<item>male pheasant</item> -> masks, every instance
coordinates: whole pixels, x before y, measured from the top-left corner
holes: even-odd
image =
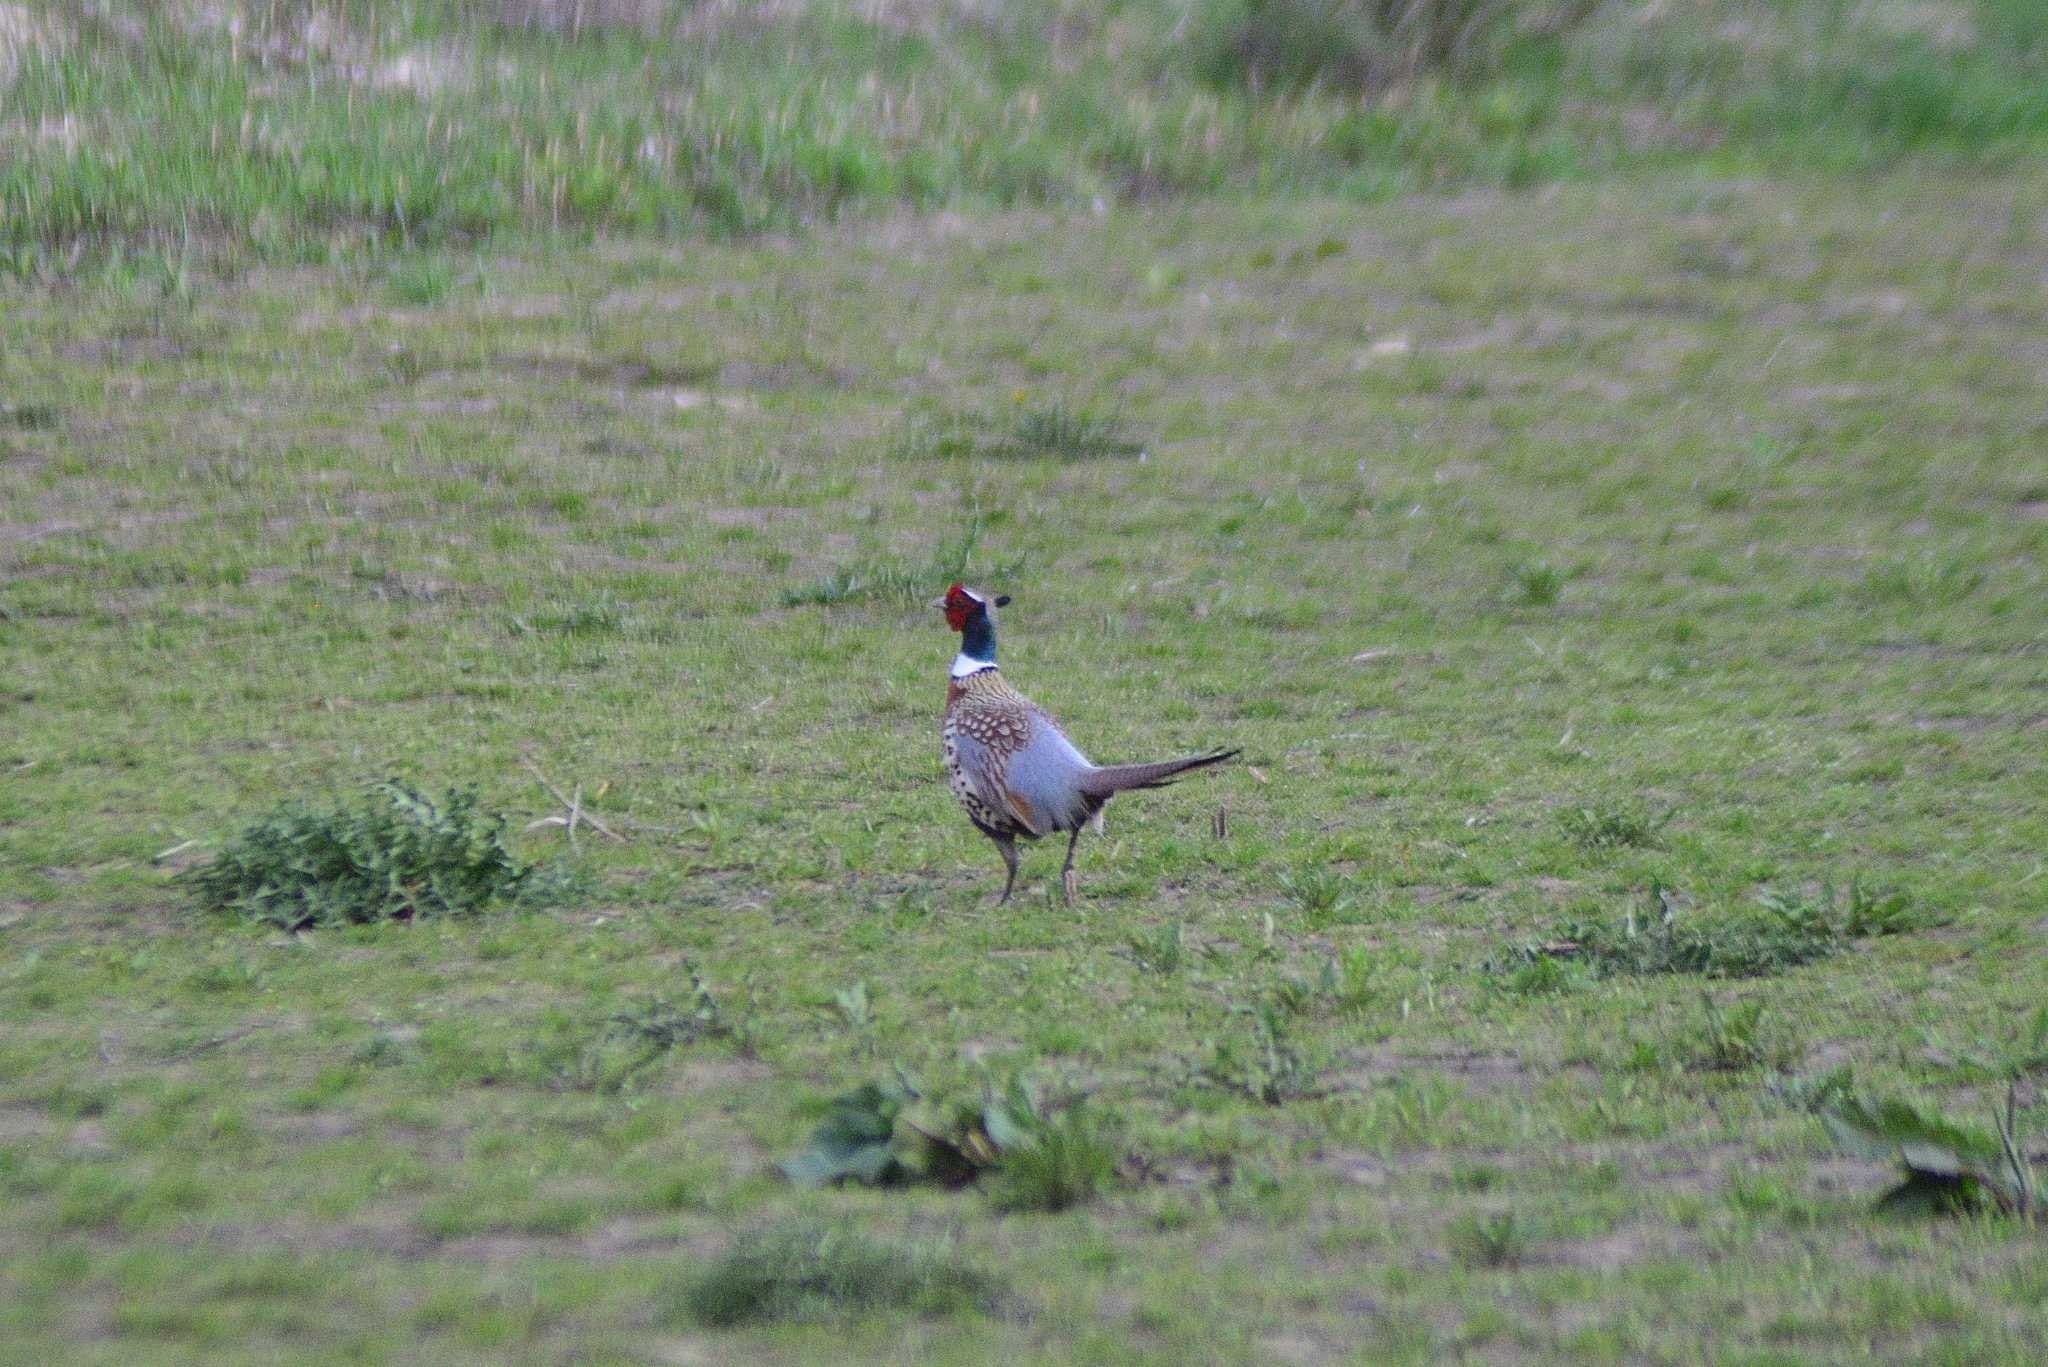
[[[1008,595],[993,598],[957,583],[932,605],[942,610],[950,627],[962,635],[961,647],[952,665],[941,736],[948,783],[975,827],[995,843],[1006,864],[1007,878],[998,906],[1010,898],[1017,872],[1016,838],[1033,840],[1057,831],[1071,832],[1061,877],[1063,897],[1070,905],[1075,891],[1074,856],[1080,832],[1115,794],[1128,790],[1166,786],[1183,773],[1223,762],[1240,752],[1235,749],[1156,763],[1096,766],[1081,753],[1050,715],[1005,682],[996,665],[995,609],[1009,603]]]

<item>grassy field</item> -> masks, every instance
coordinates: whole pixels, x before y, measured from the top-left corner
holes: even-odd
[[[459,248],[538,232],[744,233],[901,206],[959,210],[1299,194],[1372,202],[1422,188],[1531,187],[1676,164],[1730,174],[1870,171],[1913,159],[1982,170],[2048,153],[2048,6],[2029,0],[1350,0],[867,0],[96,0],[0,4],[0,275],[61,279],[105,269],[161,274],[263,261],[308,264],[423,245]],[[1390,15],[1376,26],[1337,13]]]
[[[1020,6],[343,3],[109,4],[0,7],[0,1362],[1522,1361],[2035,1363],[2048,1356],[2048,1242],[2015,1215],[1900,1220],[1875,1209],[1896,1165],[1842,1152],[1821,1117],[1849,1097],[1905,1100],[1986,1136],[2007,1102],[2035,1165],[2048,1164],[2048,1106],[2014,1067],[2048,991],[2048,171],[2048,21],[2029,3],[1615,6],[1430,72],[1278,90],[1229,66],[1226,6]],[[202,910],[189,877],[287,799],[332,807],[393,776],[436,796],[467,784],[535,875],[483,915],[293,928]],[[1113,804],[1063,907],[1056,847],[1028,849],[1017,901],[940,778],[937,729],[954,639],[926,603],[955,577],[1004,593],[1003,666],[1103,762],[1245,747],[1236,765]],[[1045,1117],[974,1187],[804,1188],[780,1174],[854,1088],[911,1078],[926,1127],[1023,1080]],[[563,829],[565,797],[623,836]]]
[[[2003,1087],[1973,1056],[2014,1036],[2048,990],[2042,545],[2048,534],[2045,178],[1919,175],[1854,186],[1650,179],[1530,196],[878,221],[788,241],[408,258],[388,268],[261,270],[195,291],[16,290],[0,318],[0,707],[0,1336],[12,1361],[710,1361],[761,1355],[1094,1358],[2038,1361],[2048,1247],[2010,1218],[1900,1223],[1873,1214],[1886,1166],[1838,1157],[1806,1103],[1843,1079],[1984,1125]],[[199,913],[169,877],[285,797],[331,798],[386,774],[479,788],[519,824],[561,810],[520,765],[524,755],[631,838],[515,834],[517,851],[565,870],[555,903],[469,919],[283,933]],[[1057,904],[1057,850],[1032,850],[1019,902],[993,910],[1001,866],[938,779],[936,729],[951,638],[924,602],[954,572],[1007,592],[1005,667],[1105,760],[1242,744],[1242,764],[1121,803],[1082,849],[1082,904]],[[1056,1102],[1084,1095],[1119,1164],[1093,1200],[1063,1213],[1002,1212],[979,1190],[796,1190],[775,1175],[838,1094],[903,1066],[942,1099],[1024,1071]],[[723,1030],[626,1068],[612,1018],[692,998],[694,971]],[[746,1241],[790,1314],[727,1330],[701,1278]],[[1756,933],[1759,894],[1837,915],[1825,945]],[[1143,453],[1042,451],[1024,438],[1092,415]],[[1655,961],[1664,905],[1713,952]],[[818,1318],[852,1283],[880,1299]]]

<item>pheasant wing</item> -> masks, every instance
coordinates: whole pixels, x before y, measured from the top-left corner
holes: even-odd
[[[1009,758],[1003,782],[1011,804],[1027,806],[1034,815],[1033,831],[1040,834],[1052,830],[1071,831],[1088,819],[1094,809],[1083,790],[1082,779],[1094,768],[1049,715],[1033,706],[1024,743]]]
[[[1006,780],[1012,758],[1023,747],[1007,732],[990,733],[986,728],[964,725],[957,729],[952,739],[958,776],[971,795],[970,810],[977,804],[990,813],[1006,816],[1017,832],[1035,837],[1044,835],[1052,827],[1045,825],[1031,802],[1015,792]]]

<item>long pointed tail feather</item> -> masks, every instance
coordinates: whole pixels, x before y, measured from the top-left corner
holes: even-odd
[[[1221,763],[1241,753],[1238,748],[1188,758],[1159,762],[1104,766],[1088,772],[1081,781],[1082,792],[1090,798],[1105,799],[1120,792],[1168,786],[1179,777],[1191,771]]]

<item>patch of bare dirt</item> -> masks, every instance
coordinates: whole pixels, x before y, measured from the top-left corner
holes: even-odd
[[[361,1130],[361,1124],[353,1117],[341,1113],[317,1112],[283,1114],[270,1117],[264,1124],[265,1129],[281,1139],[302,1143],[320,1142],[352,1136]]]
[[[1390,1051],[1375,1051],[1353,1058],[1335,1076],[1337,1090],[1362,1090],[1397,1076],[1412,1073],[1433,1073],[1456,1078],[1477,1092],[1493,1092],[1521,1086],[1530,1076],[1530,1070],[1514,1055],[1469,1051],[1450,1050],[1409,1054]]]
[[[841,367],[817,367],[789,363],[763,364],[740,361],[726,363],[717,371],[717,381],[722,387],[772,393],[803,387],[845,388],[853,384],[854,374]]]
[[[407,413],[429,415],[485,416],[496,413],[501,408],[501,400],[487,395],[453,399],[416,399],[379,401],[375,406],[375,411],[381,414]]]
[[[1557,1241],[1536,1251],[1532,1261],[1554,1263],[1599,1272],[1611,1272],[1644,1261],[1666,1261],[1692,1257],[1700,1248],[1700,1239],[1691,1232],[1667,1225],[1634,1224],[1588,1239]]]
[[[117,538],[158,526],[173,525],[193,520],[195,514],[184,509],[124,514],[104,521],[89,521],[70,519],[54,519],[28,523],[0,524],[0,546],[27,544],[52,537],[82,533]]]
[[[1301,1330],[1284,1330],[1266,1334],[1257,1340],[1260,1359],[1267,1362],[1291,1364],[1316,1364],[1344,1360],[1345,1356],[1341,1349],[1326,1342],[1320,1337]]]
[[[759,1060],[731,1058],[693,1058],[674,1070],[669,1079],[668,1088],[673,1091],[688,1092],[707,1090],[718,1086],[762,1082],[773,1076],[771,1068]]]
[[[1799,404],[1819,404],[1867,401],[1882,396],[1883,391],[1875,385],[1849,383],[1830,384],[1793,387],[1782,392],[1782,397],[1789,402]]]
[[[298,1253],[337,1251],[363,1252],[405,1258],[426,1257],[437,1249],[436,1241],[413,1230],[408,1223],[396,1216],[376,1221],[334,1222],[295,1217],[271,1226],[242,1226],[216,1225],[206,1231],[206,1242],[223,1251],[258,1253],[283,1251]]]
[[[0,1142],[29,1139],[40,1139],[48,1137],[56,1126],[47,1110],[39,1106],[9,1104],[0,1106]]]
[[[498,23],[509,28],[533,29],[548,33],[573,35],[619,29],[636,29],[653,35],[665,26],[671,10],[670,0],[497,0]],[[732,6],[713,3],[699,7],[708,10],[725,10]]]

